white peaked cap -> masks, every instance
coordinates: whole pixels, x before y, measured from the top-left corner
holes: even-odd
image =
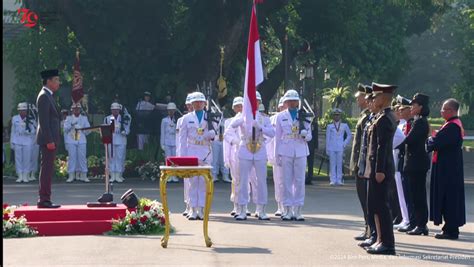
[[[28,108],[27,102],[22,102],[18,104],[17,109],[17,110],[21,111],[19,110],[27,110]]]
[[[300,100],[299,97],[299,95],[297,91],[292,89],[288,90],[285,94],[283,98],[284,98],[284,101],[293,100]]]
[[[112,110],[116,109],[114,110],[122,110],[122,105],[121,105],[118,103],[114,102],[113,104],[112,102],[110,109]]]
[[[243,97],[237,96],[239,97],[235,97],[233,101],[232,107],[236,107],[234,106],[241,104],[242,106],[244,101]]]
[[[176,104],[172,102],[170,102],[169,104],[168,102],[167,109],[168,110],[176,110],[177,108]]]
[[[204,94],[200,92],[195,92],[194,91],[193,96],[191,100],[191,103],[198,101],[206,101]]]

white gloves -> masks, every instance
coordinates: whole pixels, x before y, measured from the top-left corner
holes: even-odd
[[[126,135],[126,131],[124,130],[125,131],[121,131],[122,136],[123,135]]]
[[[204,137],[208,140],[211,140],[215,138],[216,134],[214,130],[211,130],[207,132]]]
[[[258,121],[255,120],[252,122],[252,126],[256,128],[256,130],[260,130],[262,128],[260,124],[259,125]]]
[[[240,139],[236,137],[232,139],[231,144],[232,145],[238,145],[240,143]]]
[[[242,125],[244,121],[242,117],[239,118],[234,120],[231,125],[234,128],[236,128]]]
[[[276,160],[276,164],[279,166],[282,166],[282,161],[281,156],[277,155],[275,159]]]
[[[308,134],[307,130],[303,129],[303,131],[302,129],[300,134],[302,138],[305,138],[307,135]]]

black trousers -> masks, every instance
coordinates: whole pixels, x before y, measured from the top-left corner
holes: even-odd
[[[39,201],[43,202],[46,201],[51,201],[51,185],[52,177],[54,174],[54,163],[56,155],[56,150],[51,150],[53,151],[47,149],[46,145],[40,145],[41,157],[41,166],[39,176]]]
[[[426,227],[428,220],[428,206],[427,202],[426,181],[426,177],[427,171],[416,171],[412,172],[407,172],[407,174],[409,181],[412,193],[415,219],[416,223],[416,226],[421,227]]]
[[[389,247],[394,247],[395,243],[393,229],[393,224],[392,217],[390,211],[387,197],[388,195],[388,186],[390,182],[390,179],[386,178],[380,183],[377,182],[374,177],[369,180],[368,199],[368,210],[369,216],[374,217],[373,215],[377,215],[379,219],[380,225],[380,231],[382,244]]]
[[[395,179],[390,179],[388,182],[388,193],[389,191],[388,200],[391,214],[393,219],[394,219],[394,223],[400,223],[402,220],[401,210],[400,208],[397,190],[396,183]]]
[[[369,227],[368,220],[367,199],[367,193],[368,179],[363,178],[359,178],[356,174],[356,189],[358,197],[360,202],[364,217],[366,232],[367,235],[369,235]]]
[[[401,175],[402,184],[408,213],[409,216],[410,226],[416,226],[416,222],[414,208],[413,200],[412,191],[410,184],[408,175],[404,172],[402,172]]]

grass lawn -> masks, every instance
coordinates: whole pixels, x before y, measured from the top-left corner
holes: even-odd
[[[463,146],[466,147],[466,146],[473,147],[474,147],[474,140],[464,140],[463,142]]]

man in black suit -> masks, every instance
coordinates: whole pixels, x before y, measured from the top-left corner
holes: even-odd
[[[38,95],[36,104],[38,109],[38,115],[39,119],[37,135],[37,143],[40,147],[42,157],[41,158],[41,164],[39,184],[39,200],[37,204],[37,208],[59,208],[60,206],[51,202],[51,180],[54,173],[54,162],[56,154],[56,150],[60,140],[60,113],[53,97],[54,93],[59,90],[60,84],[58,69],[41,71],[41,75],[43,82],[43,86]]]
[[[368,129],[368,145],[367,162],[370,169],[369,175],[368,204],[368,212],[369,216],[374,216],[377,233],[377,242],[367,248],[367,252],[371,254],[378,254],[395,255],[395,246],[393,230],[393,223],[390,212],[387,198],[389,184],[393,181],[395,174],[395,169],[393,155],[393,139],[396,128],[396,118],[391,108],[392,95],[397,86],[372,83],[373,94],[374,96],[373,110],[376,115],[373,123]]]

